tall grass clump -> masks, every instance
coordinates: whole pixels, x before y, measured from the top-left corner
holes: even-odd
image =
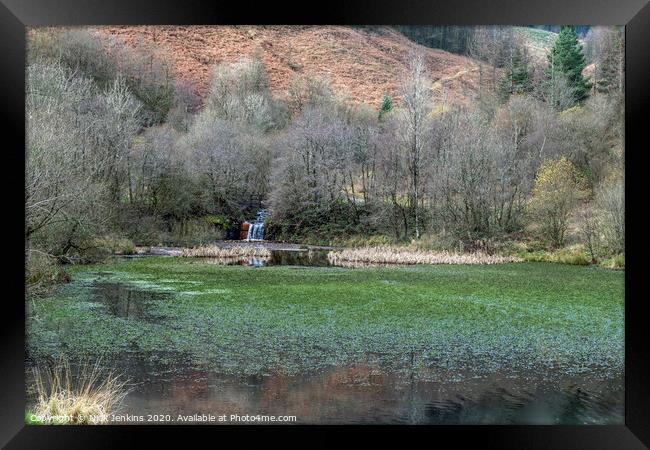
[[[335,265],[348,265],[356,263],[362,264],[403,264],[408,265],[421,264],[497,264],[519,262],[520,258],[513,256],[506,256],[490,255],[478,252],[461,254],[444,251],[440,252],[421,251],[410,249],[406,247],[386,247],[348,249],[328,252],[328,260]]]
[[[209,246],[203,246],[187,249],[183,249],[182,256],[185,257],[199,257],[222,258],[255,257],[271,257],[271,251],[262,246],[236,246],[224,248],[214,245]]]
[[[107,423],[109,416],[115,412],[124,398],[128,393],[126,382],[111,372],[103,374],[99,366],[99,360],[91,365],[87,363],[82,366],[77,376],[73,379],[69,363],[61,357],[54,366],[45,368],[37,367],[33,369],[36,394],[36,402],[29,423],[52,424],[65,424],[78,425]]]

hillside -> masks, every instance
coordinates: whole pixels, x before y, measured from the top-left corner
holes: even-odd
[[[515,32],[524,39],[530,55],[534,64],[543,67],[547,64],[547,56],[551,49],[558,35],[557,33],[536,28],[524,27],[515,27]],[[594,76],[594,63],[587,65],[583,71],[583,75],[588,79],[592,80]],[[587,44],[584,39],[579,40],[583,47]]]
[[[472,59],[443,51],[427,48],[414,43],[393,29],[384,27],[370,29],[340,26],[200,26],[178,27],[121,26],[92,28],[94,32],[104,37],[111,37],[113,42],[123,42],[130,46],[145,44],[154,45],[171,60],[177,77],[193,84],[201,97],[206,93],[213,65],[225,62],[233,62],[244,56],[260,54],[268,72],[272,91],[278,96],[286,96],[291,79],[297,74],[320,76],[330,80],[335,92],[353,102],[378,106],[386,92],[399,102],[397,87],[406,70],[410,53],[414,50],[423,52],[427,61],[434,97],[439,103],[466,103],[475,96],[478,82],[478,66]]]
[[[536,63],[546,64],[546,56],[551,49],[558,35],[557,33],[552,32],[541,29],[526,27],[514,27],[515,32],[522,37],[527,46],[530,55]]]

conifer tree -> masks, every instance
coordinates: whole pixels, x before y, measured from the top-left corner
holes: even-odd
[[[523,48],[515,46],[512,53],[510,63],[504,75],[501,79],[498,88],[498,94],[501,102],[506,103],[512,93],[519,94],[529,92],[533,89],[528,63],[528,56]]]
[[[380,120],[386,114],[391,111],[392,107],[392,101],[391,97],[387,94],[385,94],[383,98],[382,103],[380,107],[379,116]]]
[[[582,73],[587,64],[583,52],[582,46],[579,42],[575,27],[571,26],[562,26],[559,34],[551,51],[547,56],[549,65],[546,71],[546,75],[549,81],[551,90],[555,88],[554,84],[556,79],[561,78],[565,79],[573,97],[574,103],[580,102],[586,98],[589,92],[591,85],[589,81],[583,77]]]

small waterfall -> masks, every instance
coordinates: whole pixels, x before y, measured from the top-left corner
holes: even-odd
[[[267,210],[259,210],[256,216],[256,220],[250,224],[246,240],[249,241],[260,241],[264,239],[264,221],[268,215]]]

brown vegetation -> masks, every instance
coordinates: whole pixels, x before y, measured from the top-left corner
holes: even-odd
[[[222,258],[256,257],[270,257],[270,252],[267,248],[260,246],[236,246],[227,248],[223,248],[215,245],[187,249],[183,249],[182,256],[187,257],[199,257]]]
[[[155,27],[141,26],[95,27],[97,35],[112,39],[114,45],[121,41],[131,46],[155,44],[170,58],[177,77],[196,88],[199,95],[205,97],[214,65],[226,62],[233,63],[246,56],[260,55],[268,74],[273,95],[287,97],[291,81],[295,75],[319,76],[329,80],[333,89],[354,102],[378,106],[386,93],[399,100],[399,84],[407,69],[410,54],[415,50],[423,52],[428,70],[433,82],[431,86],[435,100],[441,103],[465,103],[473,99],[478,83],[478,66],[474,60],[440,50],[431,49],[416,44],[398,32],[388,27],[368,29],[339,26],[176,26]]]
[[[502,256],[490,255],[478,252],[469,254],[464,254],[448,252],[436,252],[418,251],[403,247],[390,247],[347,249],[328,253],[328,258],[332,264],[339,265],[370,264],[403,264],[407,265],[420,264],[479,264],[484,265],[520,262],[520,258],[513,256]]]

